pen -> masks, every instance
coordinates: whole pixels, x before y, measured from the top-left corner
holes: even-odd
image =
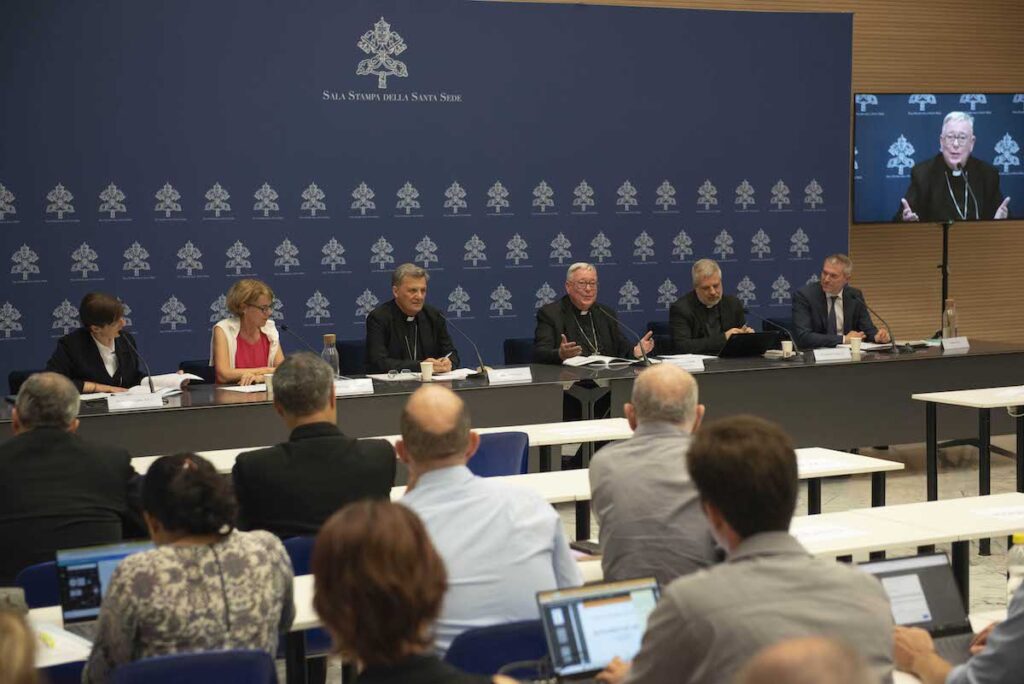
[[[454,351],[450,351],[441,359],[449,359],[451,356],[453,352]]]

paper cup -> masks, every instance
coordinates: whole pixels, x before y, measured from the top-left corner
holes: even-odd
[[[862,341],[860,337],[850,338],[850,348],[853,353],[860,353],[861,349],[861,343]]]
[[[263,375],[264,382],[266,386],[267,398],[272,400],[274,398],[273,379],[273,373],[269,373]]]
[[[433,362],[425,362],[420,363],[421,380],[424,382],[429,382],[432,380],[433,370]]]
[[[788,356],[793,353],[794,349],[794,344],[792,340],[782,340],[781,343],[781,347],[784,354]]]

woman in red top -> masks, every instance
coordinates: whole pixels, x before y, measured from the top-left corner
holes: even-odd
[[[253,279],[242,279],[233,284],[226,297],[227,308],[233,316],[219,322],[214,326],[211,344],[211,364],[215,369],[217,382],[245,385],[261,382],[265,374],[272,373],[275,367],[281,363],[284,357],[276,327],[271,317],[273,298],[273,292],[267,284]]]

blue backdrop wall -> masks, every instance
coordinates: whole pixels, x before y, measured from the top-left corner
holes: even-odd
[[[113,292],[130,307],[130,326],[155,370],[170,371],[181,359],[207,356],[211,323],[222,315],[222,295],[237,277],[258,277],[270,283],[278,298],[276,314],[317,346],[320,332],[360,339],[366,310],[390,297],[389,271],[402,261],[416,261],[432,271],[428,298],[479,340],[486,360],[499,363],[503,338],[532,336],[536,306],[563,294],[564,268],[577,259],[599,264],[600,296],[634,328],[667,316],[667,304],[688,290],[691,262],[706,255],[722,262],[727,287],[763,316],[788,312],[791,292],[817,273],[822,255],[847,247],[851,46],[850,14],[744,13],[568,5],[360,0],[58,3],[23,0],[8,4],[0,30],[3,101],[0,111],[0,247],[8,260],[0,297],[0,372],[43,365],[57,337],[75,327],[79,298],[90,289]]]
[[[975,143],[972,156],[994,165],[1000,173],[1000,188],[1004,196],[1011,196],[1010,215],[1020,216],[1020,204],[1014,205],[1014,198],[1024,199],[1024,168],[1021,164],[1020,143],[1024,141],[1024,93],[956,93],[878,94],[858,93],[854,104],[855,120],[854,141],[856,153],[853,174],[853,222],[885,222],[893,220],[910,183],[910,174],[914,164],[930,159],[939,153],[939,137],[944,116],[951,111],[964,111],[974,116]]]

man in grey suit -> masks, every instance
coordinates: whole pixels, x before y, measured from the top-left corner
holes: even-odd
[[[679,367],[665,363],[642,371],[635,380],[630,403],[625,404],[624,413],[634,433],[633,438],[606,445],[594,456],[589,472],[592,495],[592,509],[600,525],[603,576],[607,582],[654,575],[663,586],[677,577],[711,565],[716,561],[715,545],[695,488],[686,470],[686,451],[704,413],[704,406],[698,403],[698,384],[691,375]]]
[[[658,605],[650,614],[639,652],[631,665],[616,660],[597,677],[603,682],[721,684],[730,683],[740,668],[763,647],[788,639],[810,636],[834,637],[857,649],[880,680],[892,681],[892,621],[888,598],[877,579],[839,563],[813,558],[788,531],[798,492],[796,455],[789,439],[776,425],[752,416],[736,416],[702,428],[693,439],[688,454],[688,466],[716,541],[728,551],[726,562],[675,581],[666,588]]]

